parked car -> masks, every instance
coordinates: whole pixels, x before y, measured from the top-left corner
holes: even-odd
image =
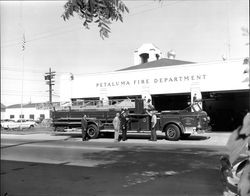
[[[17,121],[18,125],[19,123],[19,127],[26,128],[32,128],[36,126],[38,124],[32,119],[20,119],[18,120]]]
[[[36,122],[30,119],[20,119],[16,121],[12,120],[6,121],[2,123],[1,121],[1,127],[5,129],[10,129],[25,128],[32,128],[36,126]]]
[[[8,119],[4,119],[2,120],[1,121],[1,128],[8,129],[10,127],[16,126],[16,122],[14,120]]]

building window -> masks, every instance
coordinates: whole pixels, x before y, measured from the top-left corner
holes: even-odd
[[[22,115],[19,115],[19,118],[24,118],[24,117],[23,113]]]
[[[34,121],[34,114],[30,114],[29,117],[29,119],[33,119]]]
[[[10,119],[14,119],[16,117],[14,115],[10,115]]]
[[[40,118],[43,119],[45,119],[45,115],[44,114],[40,114]]]

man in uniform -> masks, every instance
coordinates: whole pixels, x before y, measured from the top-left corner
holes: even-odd
[[[120,124],[122,132],[122,139],[123,141],[127,140],[127,116],[125,110],[123,110],[121,111]]]
[[[150,112],[151,114],[151,134],[150,141],[157,141],[156,129],[156,125],[157,121],[156,111],[152,111]]]
[[[82,141],[87,141],[88,140],[87,135],[87,118],[86,120],[87,116],[85,115],[84,114],[81,120],[82,135]]]

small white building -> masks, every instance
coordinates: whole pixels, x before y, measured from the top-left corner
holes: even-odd
[[[21,107],[21,104],[17,104],[8,106],[7,105],[4,118],[6,119],[10,119],[17,120],[21,118],[27,119],[31,119],[36,120],[40,118],[41,118],[45,119],[50,118],[50,112],[49,107],[47,107],[45,106],[49,104],[43,103],[30,103],[26,104],[23,104]]]

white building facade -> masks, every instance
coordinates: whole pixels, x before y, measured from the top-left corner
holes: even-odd
[[[22,104],[17,104],[9,106],[6,107],[5,115],[5,119],[10,119],[17,120],[21,118],[25,119],[29,119],[38,120],[39,118],[46,119],[50,118],[50,110],[47,108],[41,106],[44,104],[40,103],[33,103],[29,104],[23,104],[22,108],[21,105]]]
[[[146,92],[152,95],[161,94],[191,93],[192,89],[200,89],[201,92],[247,90],[249,89],[248,85],[249,83],[248,74],[244,74],[245,67],[242,63],[243,60],[239,60],[204,63],[200,63],[183,65],[160,67],[135,70],[120,71],[98,74],[89,74],[81,77],[77,77],[73,80],[68,79],[67,77],[63,77],[61,81],[60,97],[61,102],[68,101],[73,98],[86,98],[99,97],[105,95],[108,97],[120,96],[141,95]]]

